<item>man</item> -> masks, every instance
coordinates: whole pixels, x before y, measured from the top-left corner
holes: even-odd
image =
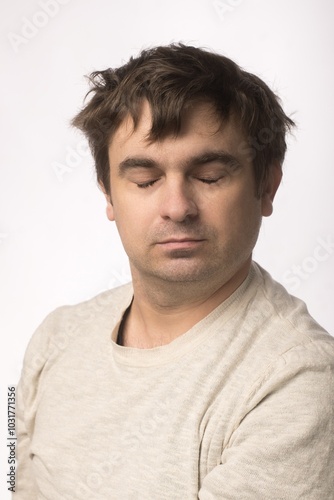
[[[106,198],[108,219],[115,221],[130,262],[133,283],[105,292],[84,303],[60,308],[49,315],[35,334],[27,350],[19,390],[18,451],[19,469],[16,499],[190,499],[259,500],[334,499],[334,339],[310,317],[304,304],[290,294],[251,259],[263,216],[269,216],[282,173],[281,168],[286,148],[285,134],[294,124],[284,113],[275,95],[259,78],[244,71],[228,58],[181,44],[147,50],[118,69],[95,72],[91,77],[93,97],[73,121],[88,137],[96,165],[98,180]]]

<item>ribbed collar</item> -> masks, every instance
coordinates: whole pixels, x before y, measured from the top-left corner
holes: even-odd
[[[118,320],[113,329],[111,339],[113,357],[117,363],[124,364],[130,366],[152,367],[168,363],[172,361],[197,347],[201,343],[206,340],[212,331],[215,332],[217,328],[222,328],[227,321],[243,306],[244,302],[248,302],[256,293],[256,289],[261,279],[261,274],[257,265],[253,262],[247,277],[241,285],[235,290],[233,294],[218,306],[210,313],[186,332],[167,344],[162,346],[146,349],[119,346],[116,342],[119,327],[124,313],[131,302],[133,297],[133,291],[131,286],[128,286],[126,296],[120,305],[120,314]]]

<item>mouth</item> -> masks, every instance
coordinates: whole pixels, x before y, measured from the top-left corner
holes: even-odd
[[[170,238],[157,243],[158,245],[163,247],[167,249],[188,249],[186,248],[192,249],[197,247],[201,245],[205,240],[203,239],[198,239],[192,238],[186,237],[188,238]]]

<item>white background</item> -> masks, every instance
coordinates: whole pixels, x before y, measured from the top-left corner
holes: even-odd
[[[69,126],[69,121],[81,106],[88,85],[82,76],[94,70],[120,65],[143,48],[180,41],[215,50],[233,59],[244,68],[259,75],[281,96],[285,110],[299,125],[289,143],[289,152],[286,158],[284,180],[276,199],[274,215],[265,220],[254,258],[294,294],[306,301],[312,315],[333,334],[334,262],[333,140],[334,120],[333,22],[334,6],[330,0],[172,0],[161,2],[154,0],[17,0],[1,4],[1,77],[0,258],[0,283],[1,381],[1,431],[6,431],[6,386],[17,383],[26,346],[33,332],[48,312],[62,304],[78,302],[130,279],[127,261],[114,227],[106,218],[103,196],[96,186],[92,161],[82,137]],[[1,442],[1,498],[5,498],[4,472],[7,468],[4,438]]]

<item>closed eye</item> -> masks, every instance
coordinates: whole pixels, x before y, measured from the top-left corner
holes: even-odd
[[[199,180],[204,183],[208,184],[212,184],[217,182],[220,179],[205,179],[200,178],[197,180]]]
[[[225,175],[222,175],[216,178],[201,178],[197,177],[196,179],[203,183],[208,184],[212,184],[216,183],[226,177]],[[154,185],[158,180],[159,179],[155,179],[150,181],[138,183],[138,181],[136,184],[138,188],[143,189],[147,188]]]
[[[136,183],[137,187],[143,189],[147,188],[151,186],[156,182],[157,182],[158,179],[157,179],[143,183]]]
[[[206,184],[212,184],[216,183],[220,180],[221,180],[225,177],[226,177],[225,175],[221,175],[221,176],[213,178],[199,178],[199,177],[196,179]]]

